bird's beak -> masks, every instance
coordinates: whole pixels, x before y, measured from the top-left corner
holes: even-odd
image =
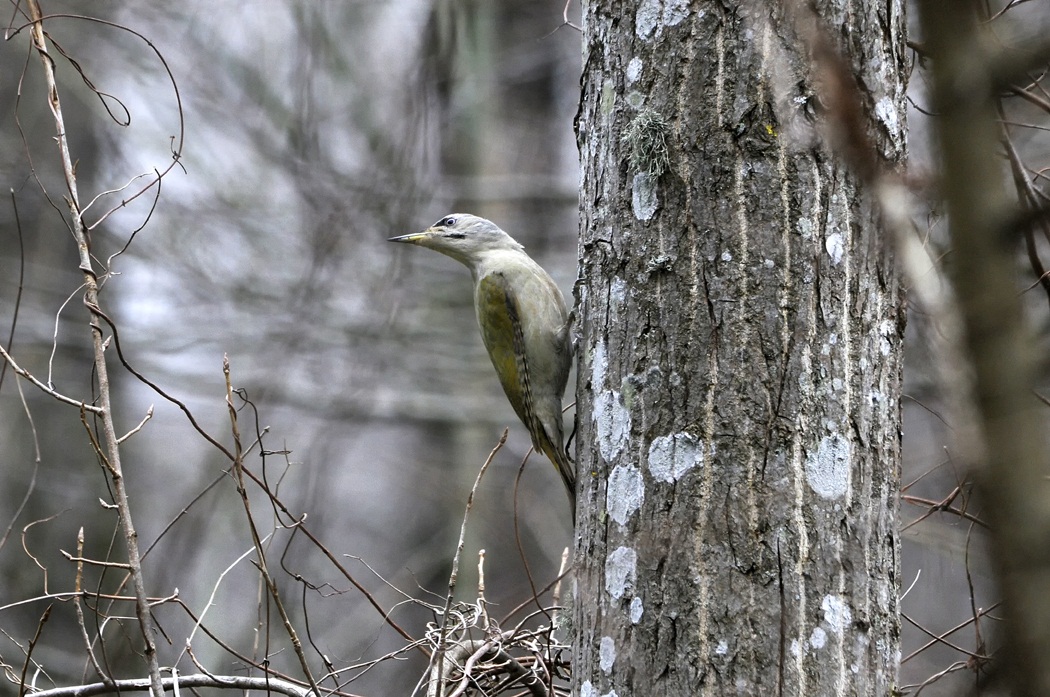
[[[388,241],[404,243],[419,244],[431,237],[430,230],[426,230],[426,231],[388,238]]]

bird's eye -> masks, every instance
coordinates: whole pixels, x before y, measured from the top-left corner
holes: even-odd
[[[451,216],[441,221],[442,226],[450,227],[454,226],[456,222],[456,218]]]

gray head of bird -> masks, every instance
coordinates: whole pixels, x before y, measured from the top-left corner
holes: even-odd
[[[471,214],[455,213],[446,215],[422,232],[389,238],[389,241],[408,243],[432,249],[455,259],[470,267],[474,266],[486,252],[503,250],[510,251],[523,251],[523,247],[498,226],[486,219]]]

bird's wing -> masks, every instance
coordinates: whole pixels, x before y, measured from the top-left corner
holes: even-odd
[[[563,390],[569,367],[567,353],[563,365],[556,365],[550,359],[545,363],[542,357],[537,360],[540,370],[546,364],[550,370],[559,370],[559,375],[546,376],[556,383],[559,393],[550,400],[535,401],[529,363],[530,350],[521,313],[522,309],[514,290],[514,286],[503,272],[496,270],[479,278],[475,293],[476,309],[484,343],[506,394],[517,415],[529,431],[534,447],[548,457],[558,470],[568,493],[572,509],[575,516],[575,469],[562,446],[560,390]],[[565,339],[563,330],[559,335],[546,337],[552,344],[549,348],[552,357],[560,352],[554,344]],[[553,386],[540,384],[537,388],[542,391]],[[545,376],[535,376],[541,381]]]
[[[506,394],[519,419],[532,430],[533,419],[525,343],[519,305],[503,272],[492,272],[480,278],[477,285],[475,303],[483,341]]]

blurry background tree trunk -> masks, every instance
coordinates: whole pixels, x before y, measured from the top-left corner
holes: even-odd
[[[904,320],[898,279],[870,196],[825,145],[813,125],[820,122],[822,84],[812,75],[813,56],[797,31],[795,9],[772,3],[642,3],[627,17],[619,3],[593,2],[586,7],[583,96],[578,128],[583,173],[580,301],[583,321],[578,385],[581,500],[577,534],[574,680],[581,694],[777,694],[886,694],[895,684],[899,634],[897,501],[899,484],[901,348]],[[904,156],[905,29],[902,2],[830,2],[816,6],[862,88],[867,127],[883,158],[894,163]]]
[[[1039,83],[1026,74],[1044,70],[1050,46],[1044,33],[1040,42],[1014,44],[1018,37],[990,29],[987,3],[923,0],[920,4],[925,50],[932,57],[934,124],[940,147],[941,186],[947,206],[953,254],[949,268],[962,325],[963,382],[970,381],[960,391],[972,404],[972,421],[964,421],[955,441],[962,460],[975,477],[993,540],[994,562],[1005,607],[1002,662],[997,668],[1014,695],[1050,695],[1050,599],[1050,497],[1044,403],[1034,395],[1037,384],[1035,338],[1024,322],[1019,254],[1020,241],[1037,226],[1048,226],[1045,197],[1040,214],[1026,214],[1007,196],[1003,149],[1016,147],[1001,128],[1006,119],[997,95],[1015,82],[1024,87]]]
[[[337,554],[384,561],[365,581],[386,607],[404,599],[392,587],[443,590],[467,493],[482,462],[506,425],[512,429],[476,500],[469,550],[487,549],[489,602],[513,608],[532,589],[522,573],[518,539],[540,586],[553,577],[573,534],[560,483],[547,462],[534,457],[519,489],[519,526],[511,516],[515,477],[530,440],[501,391],[475,325],[468,273],[452,260],[398,252],[385,238],[420,229],[451,209],[490,216],[515,235],[569,293],[575,272],[577,164],[572,122],[578,94],[579,34],[559,26],[562,10],[519,0],[510,3],[403,1],[389,3],[117,4],[96,10],[156,41],[180,90],[187,126],[179,168],[164,181],[163,208],[114,261],[106,291],[128,361],[189,405],[204,428],[221,440],[230,428],[222,391],[222,356],[277,437],[273,450],[290,450],[282,492],[289,504],[310,510],[311,524],[335,532]],[[91,395],[92,376],[75,254],[62,220],[62,184],[39,62],[33,58],[23,81],[20,67],[0,72],[0,160],[18,199],[26,250],[19,248],[10,202],[0,209],[0,314],[6,347],[20,284],[25,286],[11,352],[29,370],[72,394]],[[134,501],[149,513],[138,528],[144,545],[158,544],[144,560],[159,596],[179,577],[180,600],[198,608],[210,603],[217,573],[244,552],[243,510],[221,459],[190,427],[179,410],[121,372],[113,380],[123,395],[117,414],[132,426],[155,404],[156,418],[126,443]],[[0,469],[1,528],[11,531],[0,554],[1,604],[41,594],[42,576],[21,548],[20,529],[34,520],[25,541],[58,585],[72,588],[75,566],[61,555],[84,526],[88,556],[106,558],[114,517],[97,503],[109,493],[79,415],[31,388],[25,393],[40,439],[40,457],[10,370],[0,390],[0,434],[6,456]],[[85,199],[169,164],[180,115],[165,69],[141,40],[107,25],[61,18],[47,28],[97,85],[118,97],[134,118],[122,128],[64,58],[57,62]],[[375,607],[339,592],[340,611],[312,612],[312,637],[326,636],[332,656],[388,656],[405,640],[391,630],[359,631]],[[84,643],[69,603],[51,615],[36,654],[59,685],[82,679]],[[224,629],[250,655],[259,623],[256,570],[245,563],[220,588]],[[124,247],[147,216],[153,197],[142,196],[94,230],[93,250],[103,261]],[[392,677],[366,670],[354,689],[409,693],[427,663],[419,652]],[[142,665],[116,622],[108,621],[104,663],[123,675],[122,655]],[[43,607],[0,616],[0,625],[10,636],[32,637]],[[25,33],[0,45],[0,66],[25,65]],[[434,615],[428,606],[400,605],[398,621],[419,629]],[[282,538],[289,567],[311,554],[300,535]],[[315,586],[346,588],[339,574],[313,567]],[[44,0],[44,14],[78,14],[76,1]],[[463,564],[462,592],[476,593],[476,564]],[[223,649],[203,640],[194,650],[209,665]],[[272,667],[296,670],[292,652],[274,652]],[[119,192],[94,205],[93,216],[119,202]],[[157,608],[166,631],[182,620]],[[0,659],[21,650],[0,637]],[[556,511],[527,501],[557,500]]]

